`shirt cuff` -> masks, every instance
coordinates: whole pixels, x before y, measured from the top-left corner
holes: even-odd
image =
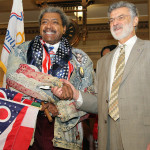
[[[83,102],[83,100],[80,90],[79,92],[79,98],[75,101],[76,105],[76,109],[78,109],[82,106]]]

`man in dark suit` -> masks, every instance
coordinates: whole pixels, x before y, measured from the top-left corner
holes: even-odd
[[[149,70],[150,62],[150,41],[142,40],[137,37],[135,32],[139,20],[138,13],[137,9],[134,4],[126,2],[121,1],[115,3],[110,6],[108,10],[108,14],[110,25],[110,30],[114,38],[118,41],[118,45],[115,50],[111,52],[103,57],[98,61],[97,66],[95,84],[95,91],[96,95],[89,94],[84,92],[80,92],[72,86],[73,94],[73,98],[78,101],[75,101],[78,109],[93,113],[98,113],[98,121],[99,125],[98,138],[98,149],[101,150],[150,150],[150,106],[150,68]],[[61,96],[55,90],[54,92],[59,96]],[[63,81],[65,82],[69,84],[69,82]]]
[[[103,47],[101,51],[101,57],[105,55],[116,48],[117,45],[109,45],[104,47]]]

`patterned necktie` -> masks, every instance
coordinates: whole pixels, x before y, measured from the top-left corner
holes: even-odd
[[[50,53],[54,48],[55,47],[52,46],[48,47],[48,53]]]
[[[113,82],[111,90],[109,105],[109,115],[116,121],[118,118],[119,120],[119,114],[118,99],[118,94],[120,83],[120,82],[122,78],[123,73],[125,64],[125,44],[122,48],[121,46],[120,52],[116,66],[116,69]]]
[[[53,50],[54,50],[54,47],[52,46],[48,48],[48,52],[50,56],[51,62],[52,64],[55,60],[55,54]]]

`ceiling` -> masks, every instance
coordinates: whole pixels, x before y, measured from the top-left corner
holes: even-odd
[[[94,4],[91,5],[87,7],[87,17],[88,23],[93,23],[97,21],[104,20],[106,17],[107,19],[107,9],[110,3],[111,3],[118,0],[95,0]],[[22,0],[23,2],[24,17],[24,21],[25,23],[32,22],[38,22],[38,17],[40,10],[40,8],[35,4],[35,0]],[[9,14],[10,16],[13,0],[0,0],[0,24],[7,24],[9,19]],[[137,7],[139,10],[140,16],[148,16],[148,7],[147,2],[149,0],[131,0],[129,1],[135,3]]]

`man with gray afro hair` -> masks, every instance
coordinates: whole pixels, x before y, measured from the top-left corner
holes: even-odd
[[[41,26],[41,20],[44,14],[47,13],[58,13],[59,14],[62,21],[62,25],[64,26],[68,26],[70,22],[69,17],[65,14],[61,8],[57,7],[46,7],[46,8],[41,10],[39,17],[39,23]]]
[[[45,101],[44,105],[41,110],[38,114],[37,119],[34,137],[34,141],[29,148],[29,150],[56,150],[73,149],[80,150],[82,149],[83,135],[83,130],[81,121],[83,118],[87,118],[88,114],[85,112],[77,110],[74,104],[73,94],[72,90],[68,91],[70,96],[65,95],[65,98],[61,92],[66,89],[68,85],[63,83],[62,79],[68,80],[78,89],[85,91],[89,91],[94,92],[93,89],[94,75],[93,64],[91,60],[86,53],[79,49],[72,47],[67,39],[64,35],[66,32],[69,22],[69,20],[65,13],[58,7],[47,7],[42,10],[39,17],[40,31],[40,35],[38,35],[31,41],[27,41],[20,45],[9,55],[9,59],[7,71],[7,83],[9,87],[13,90],[17,90],[21,92],[26,96],[35,100],[40,99]],[[60,101],[60,99],[53,94],[53,89],[55,86],[56,90],[60,87],[61,98],[67,99],[71,101]],[[44,112],[47,110],[52,117],[51,122],[50,123]]]

